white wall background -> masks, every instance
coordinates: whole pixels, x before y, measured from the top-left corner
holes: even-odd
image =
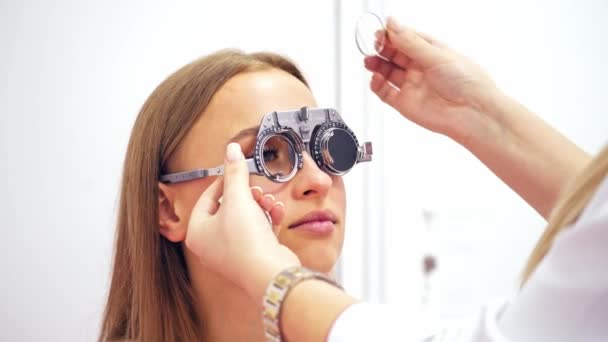
[[[604,80],[608,78],[608,45],[604,41],[608,3],[601,1],[457,1],[439,0],[415,1],[221,1],[86,1],[0,0],[0,191],[0,218],[3,224],[3,247],[0,251],[0,341],[90,341],[96,338],[108,281],[120,169],[131,125],[142,103],[155,86],[171,72],[193,59],[222,47],[238,47],[248,51],[267,49],[285,53],[295,59],[307,74],[320,105],[338,105],[359,136],[374,140],[375,162],[352,172],[347,178],[349,189],[349,229],[341,274],[349,291],[374,301],[402,303],[416,311],[421,295],[420,257],[426,243],[420,211],[427,209],[437,213],[430,245],[439,256],[439,272],[434,280],[434,311],[449,314],[471,311],[474,305],[496,295],[510,295],[530,246],[542,228],[542,220],[470,155],[451,142],[409,124],[368,95],[367,78],[353,40],[354,21],[365,7],[396,16],[473,57],[487,68],[501,86],[590,152],[596,152],[608,140]],[[400,136],[399,145],[391,137]]]
[[[520,272],[531,248],[544,226],[543,220],[467,151],[447,139],[405,122],[385,106],[379,104],[374,108],[383,119],[384,157],[382,161],[384,189],[385,262],[387,271],[380,288],[384,290],[382,299],[414,307],[420,300],[421,255],[429,244],[439,259],[439,269],[433,280],[432,311],[447,315],[470,312],[490,297],[509,296],[518,286]],[[454,48],[472,57],[487,69],[502,89],[523,103],[589,152],[595,153],[608,142],[608,126],[605,81],[608,77],[608,46],[606,42],[608,1],[536,1],[432,0],[424,1],[388,0],[383,3],[385,13],[393,15],[409,25],[439,38]],[[423,209],[435,212],[431,242],[425,235],[421,213]],[[397,136],[401,138],[398,145],[393,138]]]
[[[236,47],[249,51],[266,49],[286,53],[298,62],[309,78],[320,104],[333,104],[333,3],[325,1],[290,2],[275,0],[262,3],[251,1],[77,1],[0,1],[0,132],[0,188],[2,192],[0,214],[4,234],[0,257],[0,341],[91,341],[96,338],[108,280],[121,166],[131,126],[140,107],[149,94],[166,76],[189,61],[221,48]]]

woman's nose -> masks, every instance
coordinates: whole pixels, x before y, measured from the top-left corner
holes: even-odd
[[[332,177],[327,173],[320,169],[310,155],[306,152],[302,153],[303,159],[303,164],[302,169],[298,171],[292,181],[294,184],[295,198],[322,197],[326,196],[333,183]]]

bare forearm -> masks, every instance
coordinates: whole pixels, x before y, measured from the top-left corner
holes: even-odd
[[[471,129],[473,133],[460,142],[478,158],[494,173],[517,193],[541,215],[547,219],[564,185],[589,162],[590,156],[548,124],[517,102],[501,94],[495,96],[481,108],[485,113],[481,117],[490,117],[496,120],[485,120],[483,124]]]
[[[334,286],[319,280],[307,280],[296,286],[287,297],[283,305],[281,317],[281,327],[284,335],[288,341],[293,342],[306,341],[317,342],[326,341],[333,323],[344,310],[357,301],[354,298]]]

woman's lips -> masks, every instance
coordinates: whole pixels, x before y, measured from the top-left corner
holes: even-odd
[[[300,231],[306,231],[314,234],[323,235],[330,234],[335,228],[335,224],[331,221],[313,221],[298,225],[294,227],[289,228]]]
[[[314,211],[306,215],[295,223],[289,226],[289,229],[294,229],[300,231],[304,231],[319,235],[326,235],[331,233],[335,229],[336,217],[332,212],[328,210],[322,211]]]

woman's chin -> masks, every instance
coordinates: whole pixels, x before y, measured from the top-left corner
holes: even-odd
[[[303,266],[315,271],[330,274],[333,270],[335,266],[339,256],[339,252],[328,250],[323,251],[317,251],[317,253],[302,253],[298,254],[298,258],[299,258]]]

